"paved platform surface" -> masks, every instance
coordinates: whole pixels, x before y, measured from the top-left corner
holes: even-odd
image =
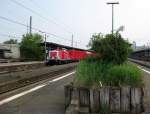
[[[146,66],[150,68],[150,62],[149,61],[145,61],[137,60],[129,58],[128,60],[129,60],[136,63]]]
[[[53,83],[50,83],[42,88],[39,89],[33,92],[27,94],[14,100],[9,102],[5,104],[0,105],[0,114],[64,114],[65,110],[64,109],[65,104],[64,106],[64,85],[65,85],[71,82],[73,78],[73,75],[70,75],[64,78],[59,80],[55,79]],[[0,102],[1,104],[1,99]],[[62,75],[64,75],[63,73]]]
[[[145,94],[144,99],[144,108],[146,113],[148,114],[149,113],[150,114],[150,62],[137,60],[132,59],[128,59],[131,61],[142,65],[139,65],[143,72],[144,78],[144,86],[145,84],[144,92],[144,96]],[[143,65],[145,66],[140,66]]]
[[[41,63],[45,63],[42,61],[33,61],[31,62],[18,62],[6,63],[2,63],[1,62],[0,67],[7,66],[11,66],[24,65],[34,64]]]
[[[143,70],[144,80],[145,87],[144,92],[145,93],[144,100],[144,104],[145,112],[150,113],[150,68],[142,67],[142,68],[144,71]]]

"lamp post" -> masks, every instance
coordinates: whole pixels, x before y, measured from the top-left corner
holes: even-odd
[[[113,36],[114,26],[114,6],[115,4],[119,4],[119,2],[107,2],[108,5],[112,5],[112,34]]]
[[[46,32],[40,31],[38,32],[42,32],[40,33],[44,34],[44,38],[45,42],[44,40],[45,52],[45,63],[47,60],[47,50],[46,43],[46,39],[47,37]]]

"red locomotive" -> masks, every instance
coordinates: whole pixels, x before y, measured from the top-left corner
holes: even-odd
[[[85,50],[69,49],[69,50],[62,48],[56,48],[58,49],[51,50],[48,52],[48,56],[47,61],[49,64],[56,63],[60,64],[63,63],[73,62],[81,60],[89,56],[93,56],[95,55],[94,52]]]
[[[89,56],[95,56],[96,54],[92,51],[81,49],[68,46],[63,45],[50,42],[46,42],[46,46],[48,51],[47,52],[47,64],[57,64],[66,63],[78,61],[83,59]],[[41,44],[44,45],[44,44],[45,43]]]

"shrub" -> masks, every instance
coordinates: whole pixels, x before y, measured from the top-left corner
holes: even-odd
[[[141,71],[137,66],[130,63],[130,64],[128,63],[127,63],[120,65],[116,65],[110,68],[107,72],[106,78],[107,78],[106,82],[105,83],[106,85],[117,86],[129,85],[132,86],[142,86],[143,84],[142,73]]]
[[[89,58],[80,62],[77,68],[76,75],[74,79],[74,85],[77,86],[81,86],[92,87],[96,88],[100,86],[100,85],[109,86],[142,86],[143,84],[142,73],[140,69],[137,66],[130,63],[125,63],[121,65],[107,64],[104,62],[103,61]]]
[[[93,35],[90,41],[89,45],[91,48],[91,49],[95,51],[101,55],[101,56],[100,60],[101,59],[106,62],[109,63],[121,64],[126,61],[128,56],[131,51],[131,49],[129,43],[125,40],[123,39],[121,35],[116,35],[118,36],[114,35],[108,34],[104,36],[105,35],[100,34],[96,34],[94,35]]]
[[[18,44],[18,40],[16,39],[9,39],[9,40],[2,42],[5,44]]]
[[[99,76],[100,78],[100,73],[101,73],[99,69],[101,68],[101,67],[98,62],[92,62],[92,64],[89,64],[91,63],[85,61],[81,61],[78,66],[77,69],[76,76],[74,82],[75,85],[78,86],[86,86],[88,87],[93,85],[98,84]]]
[[[101,84],[101,85],[112,86],[121,86],[125,85],[132,86],[142,86],[143,84],[142,74],[140,69],[136,66],[130,63],[125,63],[129,54],[131,51],[130,44],[125,40],[124,40],[120,34],[116,35],[107,34],[105,36],[101,34],[97,34],[93,35],[89,44],[89,45],[93,51],[94,50],[97,54],[98,53],[96,58],[88,58],[80,62],[77,68],[76,76],[74,80],[74,84],[77,86],[97,87]]]
[[[39,44],[43,42],[42,36],[38,34],[25,34],[27,35],[23,35],[23,38],[20,44],[21,56],[26,59],[37,60],[43,60],[44,56],[44,50],[43,52],[44,48]]]
[[[100,110],[99,114],[109,114],[110,110],[109,112],[109,108],[106,104],[102,104],[100,108]]]
[[[75,86],[83,86],[92,87],[90,86],[96,87],[100,85],[101,82],[102,84],[103,78],[106,72],[105,71],[111,66],[110,64],[106,64],[104,63],[100,60],[99,60],[88,58],[88,59],[81,61],[80,62],[77,68],[75,80],[74,78],[74,82]]]

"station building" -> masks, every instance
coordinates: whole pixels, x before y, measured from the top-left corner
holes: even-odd
[[[0,44],[0,59],[19,59],[20,57],[20,48],[18,44]]]

